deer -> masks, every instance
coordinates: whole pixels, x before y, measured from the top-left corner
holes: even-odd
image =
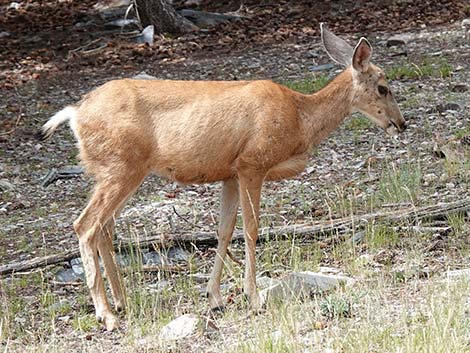
[[[87,284],[93,301],[97,319],[109,330],[119,328],[119,322],[108,301],[98,260],[101,256],[116,312],[125,309],[125,291],[122,278],[116,263],[113,245],[115,221],[127,201],[136,191],[147,175],[153,173],[181,184],[222,182],[216,256],[206,290],[210,309],[221,310],[226,306],[220,292],[220,280],[240,205],[245,243],[245,254],[243,290],[253,310],[259,310],[262,305],[256,286],[256,246],[258,235],[261,190],[264,182],[294,177],[303,171],[307,164],[310,150],[319,144],[353,112],[360,112],[384,130],[388,135],[395,136],[406,130],[406,123],[388,84],[383,70],[371,63],[372,47],[366,38],[362,36],[354,48],[321,24],[321,40],[324,48],[331,59],[345,68],[325,87],[313,94],[302,94],[269,80],[241,81],[188,81],[121,79],[109,81],[85,95],[78,103],[67,106],[49,119],[43,126],[40,132],[43,139],[49,138],[61,123],[68,121],[78,143],[79,157],[87,172],[96,182],[88,204],[73,224],[77,236]]]

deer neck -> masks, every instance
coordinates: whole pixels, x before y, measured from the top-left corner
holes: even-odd
[[[324,88],[314,94],[302,96],[298,106],[300,115],[304,125],[307,140],[306,145],[313,146],[317,145],[333,131],[337,128],[340,124],[352,111],[352,93],[353,89],[352,74],[350,69],[346,69]]]

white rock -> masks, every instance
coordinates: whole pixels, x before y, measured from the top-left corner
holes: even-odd
[[[149,75],[144,71],[143,71],[137,75],[131,78],[136,79],[149,80],[153,80],[157,79],[157,77]]]
[[[18,10],[21,6],[21,4],[17,2],[12,2],[8,5],[7,10],[9,9],[13,9]]]
[[[448,271],[446,274],[447,277],[453,279],[460,279],[458,278],[466,279],[470,279],[470,269],[462,269],[460,270],[456,270]]]
[[[465,18],[467,19],[462,20],[461,27],[462,25],[462,28],[470,29],[470,18]]]
[[[200,318],[193,314],[185,314],[172,321],[161,329],[160,334],[160,338],[167,341],[176,340],[189,337],[197,333],[200,322]]]
[[[262,303],[265,303],[270,300],[274,300],[296,298],[305,297],[315,293],[319,293],[335,289],[340,286],[353,284],[354,280],[345,276],[329,275],[307,271],[302,272],[294,272],[289,274],[283,278],[278,280],[272,280],[271,285],[260,291],[260,298]]]

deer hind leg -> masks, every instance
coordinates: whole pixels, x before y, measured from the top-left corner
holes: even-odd
[[[244,292],[250,302],[253,309],[260,309],[260,301],[256,285],[256,244],[258,237],[259,211],[261,191],[264,175],[255,172],[249,173],[239,173],[239,189],[242,212],[244,230],[245,244],[245,263]]]
[[[113,176],[98,181],[93,194],[87,206],[80,216],[73,224],[79,239],[79,245],[87,282],[95,308],[97,319],[104,322],[106,327],[109,331],[118,327],[118,320],[112,313],[106,295],[98,261],[98,249],[100,242],[100,237],[105,237],[108,222],[122,203],[133,193],[143,180],[144,175],[134,176]],[[104,263],[109,275],[113,270],[118,271],[114,262],[111,266],[108,256],[104,255]],[[112,256],[112,250],[108,247],[107,254]],[[102,252],[106,255],[106,250]]]
[[[119,312],[125,309],[125,289],[119,269],[119,267],[116,262],[113,243],[114,239],[114,232],[115,220],[120,211],[120,209],[116,214],[109,219],[105,226],[102,234],[98,238],[98,248],[99,254],[102,260],[105,271],[105,275],[108,280],[114,303],[115,310]]]
[[[220,294],[220,281],[228,246],[230,242],[236,221],[239,200],[238,187],[238,181],[235,179],[224,181],[221,197],[220,220],[218,230],[218,245],[211,275],[207,288],[207,291],[209,303],[212,310],[221,310],[224,306],[224,302]]]

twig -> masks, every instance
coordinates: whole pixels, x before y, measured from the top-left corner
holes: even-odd
[[[181,219],[192,226],[197,228],[201,229],[204,228],[190,221],[186,218],[178,213],[176,210],[175,206],[173,204],[172,208],[174,213]]]
[[[77,52],[89,47],[90,46],[101,41],[102,39],[100,38],[96,38],[98,39],[92,40],[92,41],[88,43],[83,46],[81,46],[75,49],[70,50],[68,53],[68,54]]]
[[[233,255],[229,248],[227,248],[227,254],[229,258],[237,264],[241,266],[245,265]]]

